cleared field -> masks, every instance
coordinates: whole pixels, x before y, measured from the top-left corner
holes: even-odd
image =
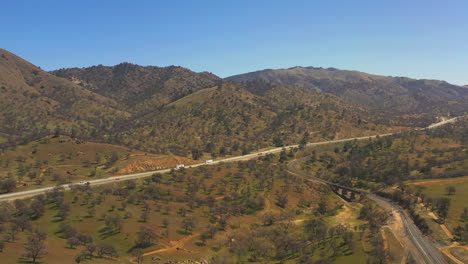
[[[468,187],[468,177],[462,177],[460,178],[456,178],[435,180],[421,181],[410,182],[409,185],[420,185],[425,186],[423,193],[428,196],[434,198],[446,197],[451,199],[451,201],[447,219],[446,220],[446,225],[453,233],[453,229],[459,225],[463,224],[460,218],[464,208],[468,207],[467,199]],[[453,186],[456,188],[456,192],[452,195],[448,195],[447,190],[448,186]]]
[[[468,182],[468,176],[466,177],[454,178],[444,179],[430,180],[426,180],[412,181],[408,182],[408,184],[415,185],[432,186],[433,185],[448,185],[460,183]]]

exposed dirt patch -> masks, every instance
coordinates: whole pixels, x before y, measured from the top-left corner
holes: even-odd
[[[166,252],[173,251],[185,250],[185,243],[189,241],[193,238],[198,236],[200,234],[196,233],[185,237],[179,240],[175,241],[170,241],[171,247],[160,249],[153,251],[145,253],[142,255],[145,256],[151,255],[153,254]]]
[[[156,159],[143,159],[135,161],[120,169],[116,174],[129,174],[139,172],[169,168],[175,167],[176,165],[181,164],[188,165],[197,163],[196,161],[186,158],[175,156],[171,156],[173,157],[168,157]]]
[[[272,208],[272,203],[269,198],[265,197],[265,202],[264,211],[270,211]]]
[[[384,245],[385,250],[388,252],[390,252],[389,239],[384,231],[384,228],[383,230],[382,228],[381,233],[383,239]],[[386,257],[386,261],[387,263],[389,259],[387,258],[390,256]]]
[[[464,255],[462,256],[458,256],[458,258],[452,254],[452,250],[458,249],[464,252],[467,250],[468,250],[468,247],[464,246],[454,245],[452,245],[447,247],[441,248],[441,251],[453,261],[458,264],[464,264],[467,259],[465,256],[466,256],[466,252],[465,254],[456,254],[459,255]],[[462,260],[458,259],[461,258]]]
[[[453,240],[454,238],[453,234],[451,233],[445,225],[446,224],[439,224],[440,227],[444,232],[449,239]],[[439,218],[432,212],[430,210],[427,214],[432,218],[438,222]]]
[[[451,250],[456,249],[461,250],[461,252],[468,250],[468,246],[462,246],[457,242],[455,242],[451,245],[447,247],[441,248],[441,251],[456,263],[460,264],[465,263],[466,263],[464,257],[465,256],[458,256],[458,257],[453,254]],[[444,224],[440,224],[440,227],[445,233],[449,239],[453,240],[454,238],[453,234],[450,231]],[[435,220],[436,220],[440,219],[432,212],[428,212],[428,215]],[[422,207],[425,204],[421,204]]]
[[[352,217],[352,211],[348,205],[346,204],[343,206],[344,210],[339,213],[335,216],[337,220],[343,223],[346,223],[348,219]]]
[[[414,185],[433,185],[444,184],[459,183],[468,181],[468,177],[463,177],[461,178],[452,178],[448,179],[432,180],[416,182],[409,183],[407,184]]]

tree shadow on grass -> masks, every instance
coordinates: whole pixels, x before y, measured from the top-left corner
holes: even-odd
[[[183,235],[191,235],[192,233],[193,232],[182,230],[177,230],[176,232]]]
[[[109,227],[105,227],[97,231],[101,234],[99,235],[101,239],[104,239],[109,237],[112,236],[119,234],[120,232],[119,230],[110,228]]]
[[[150,244],[140,245],[136,245],[132,246],[128,251],[127,249],[127,253],[131,253],[134,249],[139,248],[144,249],[150,247],[154,245],[156,245],[156,243],[148,243]]]
[[[65,220],[59,217],[55,217],[56,218],[50,221],[53,223],[62,222]]]
[[[20,258],[17,260],[17,263],[26,264],[31,264],[34,262],[30,259]],[[41,264],[46,262],[39,261],[41,260],[36,260],[35,264]]]
[[[350,248],[347,244],[343,242],[338,248],[340,253],[344,256],[348,256],[353,254],[353,252],[352,248]]]

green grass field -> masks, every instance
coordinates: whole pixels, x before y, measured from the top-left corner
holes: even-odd
[[[461,178],[443,179],[438,180],[416,181],[410,183],[425,186],[423,193],[430,197],[435,198],[446,197],[451,199],[451,201],[447,219],[446,220],[446,225],[453,233],[453,229],[459,225],[463,224],[460,218],[464,208],[468,207],[466,196],[468,192],[468,177]],[[448,195],[446,189],[446,188],[450,186],[455,186],[456,190],[455,194],[452,195]]]

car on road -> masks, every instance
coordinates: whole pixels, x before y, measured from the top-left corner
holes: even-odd
[[[120,178],[115,178],[115,180],[120,180]]]

